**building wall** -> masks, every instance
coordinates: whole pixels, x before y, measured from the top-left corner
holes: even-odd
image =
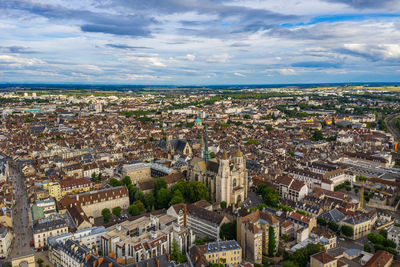
[[[0,238],[0,257],[2,257],[7,258],[11,250],[11,246],[13,238],[13,233],[9,230],[7,230],[7,232],[4,237]]]
[[[62,227],[48,231],[41,232],[39,233],[35,233],[33,234],[34,242],[34,248],[37,249],[42,247],[47,246],[48,242],[48,238],[51,237],[57,236],[68,232],[68,228],[69,227],[65,226],[63,227]]]
[[[101,213],[103,209],[107,208],[111,210],[113,208],[118,206],[122,208],[123,209],[127,209],[129,206],[129,198],[130,197],[126,196],[125,197],[115,198],[110,200],[106,200],[100,201],[97,203],[95,203],[87,205],[82,204],[82,206],[81,206],[87,217],[91,216],[95,218],[102,216]]]
[[[233,250],[219,251],[212,253],[207,253],[204,255],[208,262],[213,263],[224,263],[227,265],[236,266],[241,263],[242,259],[242,250],[240,249],[236,249],[238,250]]]

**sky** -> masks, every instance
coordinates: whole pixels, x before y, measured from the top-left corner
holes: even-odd
[[[0,83],[54,83],[186,85],[252,84],[379,82],[400,82],[400,0],[0,0]]]

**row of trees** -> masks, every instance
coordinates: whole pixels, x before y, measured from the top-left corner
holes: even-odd
[[[321,217],[320,217],[318,218],[317,219],[317,223],[321,226],[326,227],[333,231],[333,232],[337,232],[339,229],[339,225],[333,221],[328,221]],[[348,237],[352,237],[354,235],[354,231],[353,227],[346,225],[342,225],[342,226],[340,229],[341,233],[346,236]]]
[[[164,178],[155,178],[154,183],[154,188],[153,192],[145,194],[134,185],[132,184],[129,175],[120,180],[113,178],[108,182],[113,187],[125,185],[128,188],[130,201],[130,205],[128,211],[131,215],[135,216],[146,210],[150,211],[154,209],[163,209],[175,204],[187,202],[195,202],[202,199],[209,200],[209,195],[207,187],[203,184],[197,181],[188,182],[182,179],[174,186],[170,189],[168,189],[167,184]]]
[[[386,238],[387,233],[381,231],[380,233],[376,234],[377,233],[372,233],[368,234],[368,240],[374,244],[374,247],[376,251],[379,250],[384,250],[395,255],[397,255],[396,244],[395,242],[391,240]]]

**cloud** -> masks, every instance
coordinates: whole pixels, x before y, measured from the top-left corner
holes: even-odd
[[[291,68],[280,68],[276,69],[269,69],[264,71],[264,72],[271,73],[278,73],[278,74],[286,76],[295,75],[297,74],[296,70]]]
[[[187,54],[187,55],[182,57],[182,58],[187,60],[190,61],[194,61],[196,58],[196,56],[192,54]]]
[[[10,46],[4,47],[0,46],[0,51],[8,52],[8,53],[25,54],[31,54],[36,53],[38,52],[34,51],[27,47],[17,46]]]
[[[119,49],[131,50],[142,49],[151,49],[150,47],[140,46],[132,46],[124,44],[112,44],[110,43],[105,45],[107,47]]]
[[[129,61],[131,62],[133,61],[138,62],[142,62],[146,65],[150,67],[166,67],[166,66],[156,54],[135,54],[125,57],[124,59]]]
[[[380,44],[376,45],[364,44],[344,44],[343,48],[337,50],[340,52],[351,55],[361,57],[370,60],[374,61],[385,60],[396,60],[400,58],[400,45],[396,44]]]
[[[15,10],[27,12],[39,16],[58,21],[64,20],[77,21],[82,21],[84,22],[80,27],[83,32],[93,32],[113,34],[116,35],[143,36],[150,36],[149,26],[158,22],[150,16],[146,16],[142,14],[131,14],[127,13],[121,14],[116,14],[104,12],[93,12],[89,10],[68,8],[63,6],[44,3],[40,3],[24,0],[14,0],[12,1],[0,1],[0,10]]]
[[[0,55],[0,66],[3,65],[5,65],[9,67],[16,68],[30,67],[31,66],[42,64],[45,63],[41,60],[37,59],[26,58],[17,56],[5,55]]]
[[[400,0],[324,0],[328,2],[338,3],[342,3],[355,8],[363,9],[367,9],[386,8],[384,9],[392,8],[399,9],[400,1]]]
[[[207,62],[212,63],[225,63],[229,62],[229,61],[231,57],[231,56],[225,53],[226,54],[214,55],[212,56],[207,59]]]
[[[235,72],[234,75],[240,77],[248,77],[246,75],[238,72]]]

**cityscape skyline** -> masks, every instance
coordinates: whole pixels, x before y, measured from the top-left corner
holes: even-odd
[[[0,83],[53,83],[171,85],[268,84],[377,82],[398,82],[400,51],[399,15],[400,1],[346,1],[342,0],[280,1],[181,1],[177,0],[159,1],[121,1],[117,0],[101,1],[17,1],[0,2]]]

